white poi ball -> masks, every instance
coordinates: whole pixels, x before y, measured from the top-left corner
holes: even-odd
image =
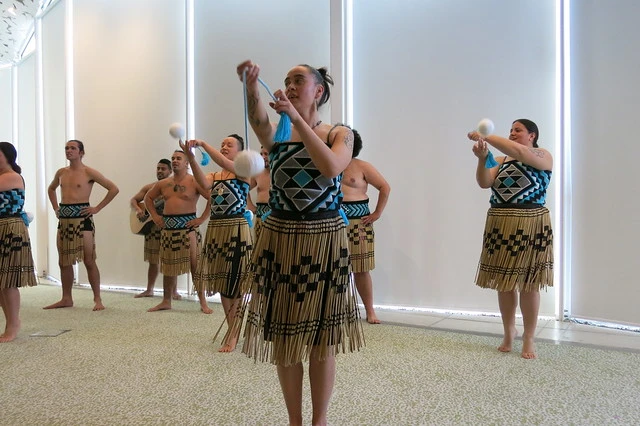
[[[253,222],[255,216],[253,212],[250,210],[246,210],[248,215],[248,220],[252,222]]]
[[[493,121],[487,118],[481,120],[478,124],[477,128],[478,134],[479,132],[481,136],[485,137],[493,133],[494,131],[494,125]]]
[[[26,212],[26,216],[29,223],[31,223],[34,219],[34,214],[31,212]]]
[[[185,130],[182,124],[177,122],[172,124],[171,124],[169,128],[169,133],[173,138],[178,139],[184,139],[185,134]]]
[[[261,173],[264,169],[264,160],[258,151],[244,150],[237,154],[234,160],[234,167],[236,175],[243,177],[253,177]]]

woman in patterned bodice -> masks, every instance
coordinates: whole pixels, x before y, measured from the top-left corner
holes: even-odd
[[[508,139],[495,135],[482,136],[477,132],[470,132],[467,137],[475,142],[472,151],[478,159],[476,178],[480,188],[491,188],[492,192],[484,233],[483,247],[475,282],[478,286],[497,290],[504,331],[504,339],[498,350],[502,352],[510,352],[517,333],[515,319],[519,299],[524,324],[523,343],[521,357],[528,359],[536,358],[534,340],[540,302],[539,290],[553,285],[553,237],[549,212],[544,204],[553,166],[552,156],[547,150],[538,146],[539,129],[535,123],[527,119],[518,119],[512,123]],[[489,144],[507,155],[496,158],[498,166],[487,168],[485,162],[489,152]]]
[[[275,364],[288,413],[290,425],[302,425],[303,362],[308,360],[313,412],[312,425],[324,425],[335,378],[335,355],[339,352],[358,350],[363,344],[362,331],[358,316],[355,291],[349,280],[350,266],[345,223],[340,215],[342,173],[351,160],[353,133],[347,127],[322,124],[318,108],[328,101],[333,82],[326,69],[303,65],[292,67],[284,81],[285,89],[274,92],[276,101],[269,104],[276,112],[288,115],[292,124],[290,141],[275,141],[276,125],[271,123],[265,105],[260,101],[259,66],[246,60],[236,68],[241,82],[246,71],[249,122],[263,147],[268,151],[271,171],[270,214],[264,222],[254,250],[251,275],[248,280],[250,296],[243,350],[248,356]]]
[[[36,286],[36,280],[30,241],[23,210],[25,199],[25,187],[20,168],[16,163],[17,152],[14,146],[7,142],[0,142],[0,238],[2,242],[0,250],[0,302],[6,321],[4,333],[0,334],[0,343],[12,341],[16,338],[20,327],[19,311],[20,307],[20,298],[19,287]]]
[[[232,352],[236,347],[239,330],[231,331],[241,296],[240,282],[248,272],[252,247],[252,243],[247,214],[247,204],[250,187],[250,178],[236,175],[233,161],[238,153],[244,149],[244,139],[236,134],[231,134],[222,140],[219,150],[201,140],[192,140],[180,145],[187,154],[197,183],[210,192],[211,212],[205,239],[199,259],[197,271],[194,275],[194,285],[197,290],[206,291],[207,295],[220,294],[228,329],[218,352]],[[212,172],[205,175],[190,148],[197,146],[203,148],[222,169],[218,172]]]

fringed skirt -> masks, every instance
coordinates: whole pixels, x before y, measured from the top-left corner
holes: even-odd
[[[0,220],[0,238],[2,239],[0,247],[0,289],[23,287],[37,285],[31,248],[30,240],[27,228],[21,217],[2,217]]]
[[[271,212],[271,210],[268,203],[256,203],[256,211],[254,217],[254,225],[253,229],[254,233],[254,241],[257,241],[261,231],[263,222],[263,216]]]
[[[93,243],[93,261],[97,258],[95,242],[95,228],[92,216],[87,217],[81,216],[81,209],[90,205],[87,203],[81,203],[77,204],[59,204],[59,219],[57,241],[61,266],[68,266],[84,261],[84,232],[91,232]]]
[[[349,225],[347,229],[347,234],[349,242],[350,258],[352,266],[353,273],[367,272],[375,269],[375,234],[372,224],[363,224],[361,218],[370,214],[369,205],[368,207],[369,199],[360,201],[344,202],[342,205],[349,221]]]
[[[364,337],[357,307],[355,290],[350,283],[350,267],[347,241],[344,223],[340,216],[314,220],[293,220],[281,218],[274,211],[264,222],[261,236],[254,249],[252,273],[243,283],[250,285],[244,300],[249,300],[243,353],[260,361],[267,361],[277,365],[288,366],[307,360],[314,349],[319,360],[323,360],[340,352],[359,350],[364,344]]]
[[[151,225],[148,233],[144,235],[144,261],[156,265],[160,263],[160,251],[161,229],[155,223],[151,222]]]
[[[192,247],[191,238],[193,232],[196,236],[196,253],[200,253],[201,236],[197,228],[187,228],[185,223],[196,218],[196,213],[182,215],[164,215],[165,228],[161,230],[160,251],[160,270],[163,275],[170,276],[177,276],[191,272],[191,251]]]
[[[241,215],[231,217],[213,217],[209,220],[205,240],[198,263],[197,271],[194,277],[194,286],[197,291],[204,289],[208,296],[218,293],[227,298],[240,298],[240,281],[247,276],[251,259],[252,247],[251,231],[246,219]]]
[[[488,211],[484,233],[483,248],[476,277],[476,284],[481,287],[494,289],[501,292],[506,292],[516,290],[525,292],[536,291],[553,285],[553,236],[550,217],[548,209],[544,207],[526,208],[492,207]]]

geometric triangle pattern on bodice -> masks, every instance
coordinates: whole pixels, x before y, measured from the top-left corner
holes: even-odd
[[[249,184],[236,178],[231,179],[215,181],[211,191],[211,216],[230,215],[241,214],[245,212],[247,203],[247,199],[249,191]]]
[[[517,161],[513,160],[505,163],[501,166],[497,176],[491,189],[492,193],[490,202],[494,204],[509,203],[544,204],[546,196],[546,191],[550,181],[551,172],[536,169]]]
[[[342,194],[340,188],[341,175],[333,179],[323,176],[313,163],[303,143],[297,142],[281,142],[275,144],[270,153],[272,187],[270,193],[270,204],[275,209],[306,213],[318,212],[338,209]]]

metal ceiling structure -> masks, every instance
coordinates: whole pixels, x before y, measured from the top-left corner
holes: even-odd
[[[35,21],[36,17],[41,15],[47,8],[55,2],[51,0],[0,0],[0,67],[13,65],[20,62],[24,51],[33,34]]]

